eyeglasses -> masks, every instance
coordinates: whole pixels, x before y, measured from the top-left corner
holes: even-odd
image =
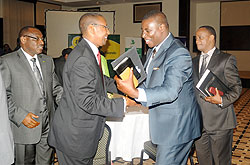
[[[41,38],[28,35],[24,35],[24,37],[28,37],[33,39],[37,41],[42,40],[40,41],[44,41],[44,38]]]
[[[109,27],[101,24],[93,24],[91,25],[97,26],[101,26],[108,30],[109,30]]]

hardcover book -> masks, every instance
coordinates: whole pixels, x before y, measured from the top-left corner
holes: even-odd
[[[129,78],[130,70],[132,67],[133,69],[133,79],[135,87],[136,87],[146,78],[146,74],[138,54],[135,48],[136,47],[133,47],[126,52],[124,53],[111,63],[112,66],[114,71],[116,71],[117,75],[122,79],[125,80]]]
[[[207,97],[210,96],[214,96],[216,93],[215,88],[217,88],[220,95],[221,96],[223,96],[226,92],[230,90],[213,72],[208,69],[207,68],[205,72],[197,84],[196,87],[203,95]]]

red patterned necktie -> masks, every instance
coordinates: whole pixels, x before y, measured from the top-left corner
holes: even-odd
[[[103,79],[103,75],[101,61],[101,56],[100,52],[98,52],[97,57],[98,61],[101,74],[102,78],[103,83],[104,82]]]
[[[101,59],[101,55],[100,52],[98,52],[97,57],[100,69],[101,73],[102,73]]]

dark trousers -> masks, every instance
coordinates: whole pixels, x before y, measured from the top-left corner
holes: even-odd
[[[232,149],[233,133],[233,129],[226,130],[220,131],[206,131],[204,128],[202,131],[202,136],[198,139],[195,142],[195,146],[197,154],[199,164],[202,165],[229,165],[231,164],[232,154]]]
[[[186,165],[187,163],[188,158],[192,144],[193,144],[193,140],[192,140],[188,142],[183,144],[180,144],[172,146],[161,145],[157,145],[157,146],[156,165]]]
[[[15,165],[30,165],[34,164],[39,165],[51,165],[52,161],[52,148],[49,147],[47,140],[49,129],[49,120],[48,111],[44,111],[40,117],[42,117],[43,121],[39,124],[42,124],[42,131],[41,138],[39,142],[35,144],[19,144],[15,143]]]
[[[57,158],[58,156],[58,161],[60,165],[93,165],[93,158],[79,159],[81,158],[72,157],[65,154],[59,150],[56,150]]]

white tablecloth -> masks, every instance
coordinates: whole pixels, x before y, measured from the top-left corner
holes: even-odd
[[[141,113],[137,112],[131,112],[126,114],[124,118],[120,119],[108,118],[106,122],[109,126],[111,129],[112,134],[110,146],[109,150],[111,151],[111,158],[113,161],[117,157],[121,157],[126,161],[131,161],[132,159],[133,158],[140,157],[141,151],[143,147],[144,142],[149,140],[150,139],[149,134],[149,121],[148,114]],[[147,158],[146,153],[143,158]]]

